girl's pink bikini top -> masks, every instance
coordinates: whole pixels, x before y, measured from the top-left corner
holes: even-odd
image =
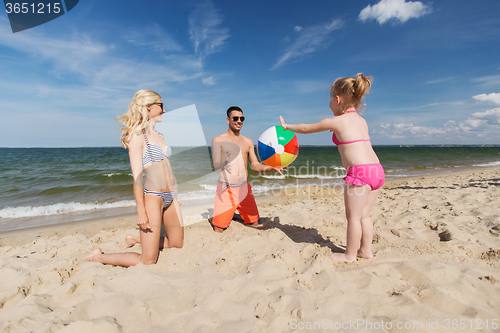
[[[340,142],[337,138],[335,134],[336,133],[333,133],[332,137],[332,141],[335,145],[339,146],[337,145],[349,144],[357,142],[363,142],[370,141],[369,139],[365,139],[357,140],[346,142]],[[343,112],[346,113],[350,113],[357,112],[354,110],[349,111]]]

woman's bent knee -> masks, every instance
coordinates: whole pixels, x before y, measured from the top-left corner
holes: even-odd
[[[158,256],[155,257],[155,258],[148,256],[141,255],[140,262],[145,265],[149,265],[156,264],[158,260]]]
[[[141,260],[141,263],[144,265],[152,265],[157,263],[157,260]]]

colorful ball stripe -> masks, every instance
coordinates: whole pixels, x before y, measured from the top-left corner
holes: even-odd
[[[284,167],[292,163],[296,158],[299,151],[299,144],[295,133],[288,130],[284,130],[282,126],[274,126],[261,133],[263,134],[259,137],[257,149],[259,157],[264,164],[275,167]]]

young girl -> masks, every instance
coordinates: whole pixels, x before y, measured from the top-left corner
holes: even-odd
[[[297,133],[306,134],[329,130],[333,133],[332,140],[338,147],[343,166],[347,171],[347,175],[344,179],[346,183],[344,189],[345,208],[347,221],[347,234],[346,249],[344,253],[335,253],[331,256],[335,261],[350,262],[355,261],[357,257],[369,259],[373,258],[372,248],[373,230],[373,224],[370,217],[370,211],[380,188],[384,183],[385,178],[384,171],[371,145],[366,121],[356,112],[361,109],[361,101],[364,95],[368,93],[371,86],[371,78],[360,73],[354,78],[345,78],[337,79],[331,87],[330,102],[330,107],[335,117],[325,119],[315,124],[286,124],[280,115],[280,119],[282,127]]]
[[[129,234],[126,238],[127,248],[140,242],[142,246],[142,253],[128,252],[105,254],[98,248],[82,259],[88,261],[97,261],[101,263],[127,267],[136,265],[140,263],[148,265],[156,263],[160,249],[169,248],[181,248],[183,244],[184,233],[183,222],[177,194],[177,183],[170,164],[171,147],[165,144],[163,136],[155,130],[155,124],[162,121],[162,116],[165,112],[161,96],[150,90],[139,90],[125,115],[118,117],[122,124],[121,144],[128,149],[132,173],[134,180],[133,187],[138,213],[138,219],[137,224],[140,230],[140,239]],[[168,237],[160,237],[162,223]],[[143,170],[146,175],[146,180],[143,186]]]

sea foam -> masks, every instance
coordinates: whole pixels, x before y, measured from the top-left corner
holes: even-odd
[[[500,161],[493,161],[488,163],[476,164],[472,166],[479,167],[495,167],[500,166]]]
[[[69,203],[60,203],[43,206],[37,206],[7,207],[1,210],[0,211],[0,218],[18,218],[42,216],[46,216],[53,215],[76,212],[100,209],[134,207],[136,204],[134,200],[123,200],[118,202],[106,203],[77,203],[73,202]]]

